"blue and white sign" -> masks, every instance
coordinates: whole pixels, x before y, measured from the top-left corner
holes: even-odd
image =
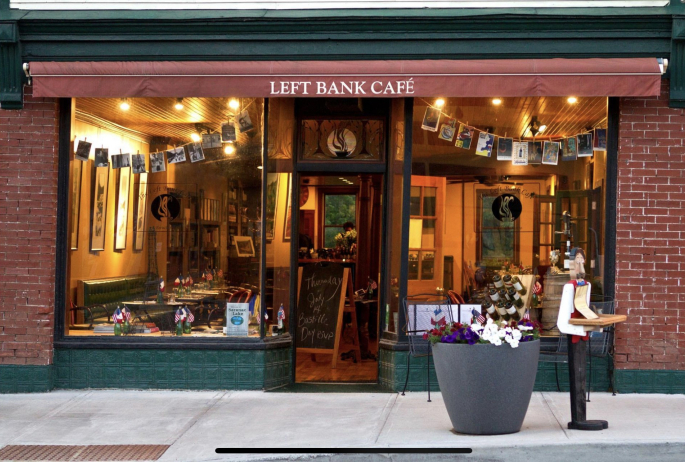
[[[244,337],[248,336],[249,304],[250,303],[227,303],[226,312],[226,336]]]

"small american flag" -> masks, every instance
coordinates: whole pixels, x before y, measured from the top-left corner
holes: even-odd
[[[184,310],[187,318],[187,322],[191,323],[194,322],[194,316],[192,312],[188,307],[184,307]]]
[[[124,307],[122,311],[124,318],[126,321],[130,321],[131,315],[131,313],[129,309],[125,307]]]
[[[209,271],[206,275],[206,280],[208,281],[212,281],[213,279],[213,277],[211,273]]]
[[[472,311],[472,316],[481,324],[485,324],[486,320],[486,319],[481,313],[474,309]]]
[[[120,308],[118,307],[112,315],[112,321],[117,324],[119,324],[123,323],[124,317]]]
[[[160,291],[164,291],[165,286],[164,281],[164,279],[162,278],[160,278],[159,289]]]
[[[445,315],[440,306],[438,306],[433,312],[432,316],[432,320],[433,324],[439,324],[445,322]]]
[[[530,321],[530,315],[529,310],[526,310],[524,314],[522,319],[525,321]]]
[[[181,285],[181,279],[178,277],[177,277],[174,282],[174,286],[177,287]]]
[[[533,289],[533,293],[537,295],[540,295],[542,292],[542,287],[541,285],[537,280],[534,284]]]
[[[180,308],[176,311],[175,316],[175,320],[174,322],[176,323],[184,321],[186,317],[185,313],[182,308],[181,310]]]
[[[223,271],[221,268],[217,273],[217,277],[220,279],[224,278],[223,277]]]

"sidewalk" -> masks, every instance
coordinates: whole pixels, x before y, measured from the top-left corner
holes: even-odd
[[[300,393],[143,391],[60,391],[44,394],[0,395],[0,446],[30,444],[53,445],[126,444],[170,444],[160,461],[250,460],[299,458],[280,455],[215,454],[216,447],[352,448],[356,447],[391,448],[415,447],[421,448],[460,447],[474,448],[469,456],[415,455],[392,456],[392,460],[547,460],[577,460],[588,455],[592,460],[615,461],[642,460],[685,461],[685,395],[617,395],[594,393],[588,406],[588,417],[609,420],[609,429],[601,432],[567,431],[566,424],[571,417],[568,393],[534,393],[521,433],[498,436],[454,435],[439,392],[432,394],[433,403],[426,403],[426,393],[390,394],[330,393],[326,394]],[[388,460],[387,455],[365,456],[328,456],[314,457],[318,460]]]

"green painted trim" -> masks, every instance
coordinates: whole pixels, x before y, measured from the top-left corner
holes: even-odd
[[[653,393],[676,394],[685,394],[685,370],[624,370],[620,369],[615,371],[617,391],[621,393]]]
[[[30,393],[47,392],[53,390],[53,366],[48,365],[44,366],[8,365],[0,365],[0,393]]]
[[[254,390],[277,387],[290,383],[290,348],[266,350],[175,350],[153,349],[137,350],[89,349],[56,349],[54,357],[54,387],[60,389],[86,389],[90,388],[177,389],[234,390]]]

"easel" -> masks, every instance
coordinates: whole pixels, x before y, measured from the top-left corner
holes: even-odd
[[[316,354],[332,354],[331,367],[335,370],[338,358],[343,325],[343,313],[350,313],[352,321],[352,327],[354,331],[354,350],[357,360],[361,361],[361,355],[359,341],[354,290],[349,268],[344,268],[342,287],[347,287],[347,298],[341,294],[337,320],[334,349],[298,348],[296,352],[310,353],[312,361],[316,362]],[[303,268],[301,266],[298,270],[298,305],[299,299]],[[349,305],[346,304],[346,298],[349,302]]]

